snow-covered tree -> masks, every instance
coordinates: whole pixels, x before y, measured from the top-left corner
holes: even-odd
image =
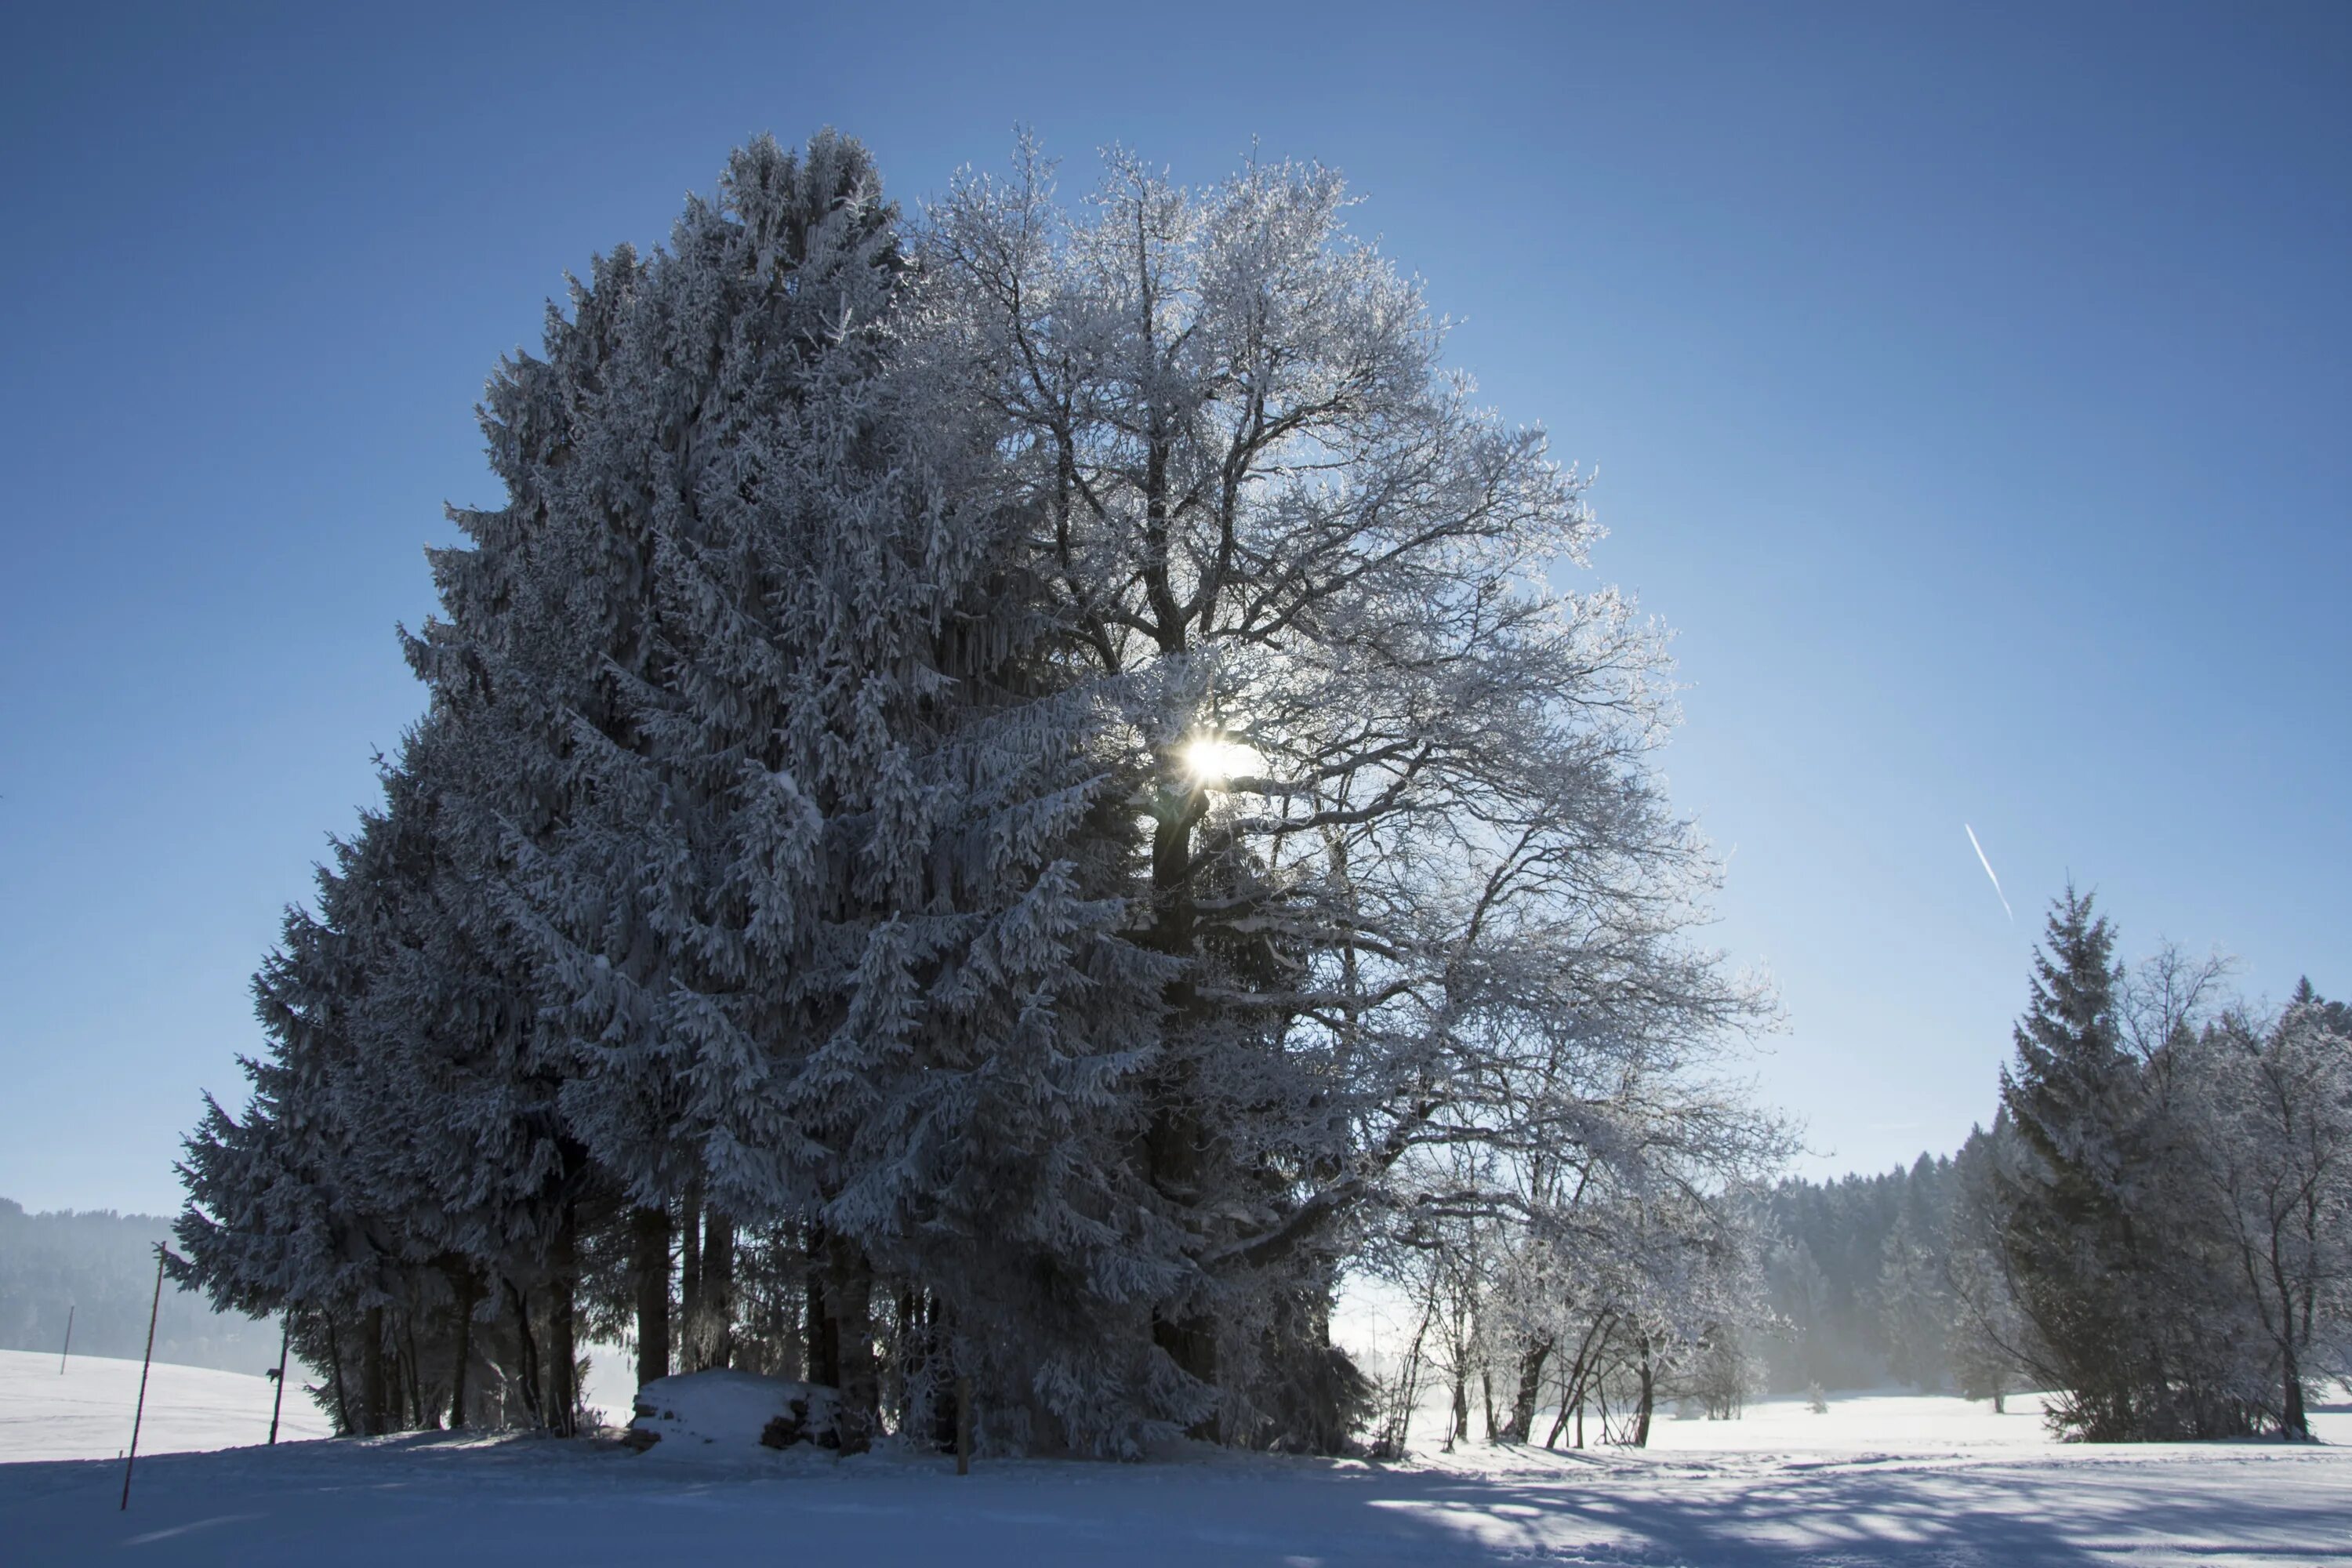
[[[1711,872],[1691,831],[1664,806],[1646,765],[1670,719],[1662,638],[1613,591],[1558,592],[1548,574],[1582,561],[1597,532],[1576,477],[1551,463],[1542,432],[1503,425],[1441,361],[1444,331],[1412,283],[1343,224],[1349,199],[1328,169],[1255,162],[1214,189],[1182,190],[1124,153],[1080,212],[1057,204],[1046,162],[1027,144],[1009,179],[963,178],[929,216],[918,254],[928,382],[948,405],[986,406],[998,420],[1031,570],[1052,592],[1061,669],[1119,712],[1113,742],[1138,830],[1130,865],[1146,941],[1181,963],[1147,1089],[1153,1120],[1139,1152],[1159,1220],[1180,1237],[1188,1274],[1157,1303],[1157,1340],[1186,1376],[1223,1387],[1234,1421],[1264,1296],[1349,1247],[1349,1227],[1415,1202],[1414,1151],[1477,1141],[1502,1152],[1609,1147],[1605,1101],[1580,1091],[1630,1054],[1694,1049],[1750,1016],[1755,1000],[1680,941]],[[1507,1180],[1479,1201],[1507,1208]]]
[[[2098,1441],[2142,1435],[2159,1394],[2134,1295],[2147,1279],[2150,1262],[2126,1194],[2141,1160],[2142,1098],[2137,1065],[2125,1049],[2118,1014],[2113,931],[2092,910],[2091,899],[2069,889],[2050,915],[2044,950],[2037,951],[2031,1005],[2015,1030],[2017,1062],[2001,1076],[2002,1104],[2032,1159],[2009,1175],[2002,1216],[2002,1244],[2021,1305],[2052,1358],[2045,1373],[2055,1386],[2053,1424]]]
[[[534,1000],[511,960],[509,935],[436,828],[429,777],[438,736],[422,726],[383,773],[386,799],[320,873],[316,910],[289,911],[283,942],[255,981],[269,1051],[246,1065],[255,1098],[236,1117],[213,1103],[186,1146],[190,1205],[177,1226],[191,1279],[222,1301],[295,1311],[305,1352],[331,1364],[338,1385],[348,1358],[357,1389],[336,1389],[339,1420],[356,1431],[469,1419],[501,1393],[478,1384],[509,1334],[520,1341],[521,1400],[530,1410],[566,1411],[577,1394],[559,1369],[562,1343],[550,1346],[544,1392],[530,1294],[544,1281],[562,1163],[551,1115],[552,1085],[534,1062]],[[512,1303],[508,1327],[476,1339],[476,1316]]]
[[[2344,1377],[2352,1337],[2352,1044],[2305,981],[2284,1011],[2267,1022],[2233,1011],[2179,1047],[2197,1123],[2197,1151],[2230,1265],[2228,1280],[2258,1326],[2263,1404],[2279,1430],[2289,1436],[2308,1437],[2307,1387],[2324,1376]]]
[[[1133,1448],[1162,1405],[1139,1334],[1121,1349],[1118,1305],[1170,1288],[1171,1250],[1118,1190],[1132,1100],[1112,1092],[1150,1047],[1162,962],[1126,940],[1117,861],[1102,850],[1102,694],[1069,689],[1036,646],[1044,620],[1015,552],[989,423],[910,401],[898,364],[896,219],[856,143],[820,136],[803,158],[762,142],[736,155],[715,201],[692,203],[665,251],[607,259],[551,325],[546,359],[512,362],[493,390],[488,422],[509,505],[460,517],[476,544],[438,563],[450,616],[419,644],[419,667],[488,744],[468,805],[504,836],[516,921],[530,937],[574,1058],[563,1112],[644,1213],[689,1191],[698,1208],[807,1226],[830,1363],[856,1421],[877,1414],[870,1307],[879,1267],[965,1299],[959,1322],[1035,1325],[1023,1343],[967,1331],[961,1354],[1010,1383],[1004,1419],[1034,1404],[1087,1447]],[[709,1298],[714,1255],[705,1242],[695,1275]]]
[[[2263,1411],[2261,1384],[2247,1352],[2257,1333],[2249,1299],[2231,1282],[2228,1224],[2205,1173],[2233,1134],[2210,1113],[2210,1066],[2200,1059],[2196,1036],[2221,966],[2163,949],[2135,976],[2112,961],[2112,931],[2071,888],[2053,910],[2045,951],[2037,955],[2032,1005],[2017,1029],[2018,1064],[2003,1076],[2003,1100],[2024,1158],[1997,1163],[2000,1241],[2012,1300],[2030,1324],[2033,1372],[2053,1393],[2046,1407],[2054,1428],[2095,1440],[2218,1436],[2250,1431]]]
[[[2029,1156],[2002,1109],[1989,1130],[1975,1127],[1953,1162],[1950,1205],[1944,1229],[1948,1249],[1943,1263],[1944,1279],[1954,1313],[1945,1352],[1958,1390],[1970,1399],[1990,1399],[1997,1413],[2003,1410],[2007,1394],[2027,1387],[2052,1361],[2020,1305],[2003,1239],[2006,1194],[2015,1190]]]

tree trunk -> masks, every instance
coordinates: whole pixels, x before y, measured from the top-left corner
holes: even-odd
[[[2291,1331],[2284,1342],[2282,1436],[2289,1439],[2310,1437],[2304,1387],[2300,1376],[2298,1361]]]
[[[1436,1310],[1434,1284],[1424,1298],[1423,1310],[1402,1363],[1392,1403],[1385,1419],[1376,1452],[1380,1458],[1402,1458],[1406,1452],[1412,1418],[1418,1400],[1423,1347]]]
[[[1145,1140],[1146,1180],[1182,1207],[1202,1202],[1202,1163],[1209,1131],[1202,1123],[1188,1067],[1181,1057],[1171,1057],[1153,1089],[1159,1105]],[[1192,832],[1204,806],[1198,786],[1191,786],[1163,809],[1152,830],[1152,878],[1156,909],[1149,945],[1173,955],[1187,957],[1194,952],[1196,921],[1191,880],[1193,871]],[[1174,1317],[1154,1309],[1152,1340],[1184,1373],[1214,1389],[1218,1380],[1216,1323],[1197,1311]],[[1194,993],[1188,981],[1171,981],[1166,997],[1171,1014],[1181,1016],[1195,1005]],[[1202,1441],[1222,1441],[1221,1421],[1214,1410],[1187,1434]],[[1163,756],[1166,778],[1181,777],[1181,766]]]
[[[799,1245],[785,1232],[773,1232],[766,1243],[777,1289],[769,1304],[777,1363],[772,1370],[778,1375],[795,1380],[807,1380],[805,1326],[802,1303],[805,1298],[804,1262],[797,1279],[792,1263]]]
[[[829,1247],[823,1228],[812,1223],[807,1228],[805,1239],[805,1305],[806,1380],[814,1384],[839,1388],[841,1381],[839,1341],[828,1305]]]
[[[1655,1394],[1654,1372],[1645,1341],[1642,1349],[1638,1368],[1639,1399],[1632,1446],[1645,1448],[1650,1433]]]
[[[405,1382],[410,1423],[413,1429],[430,1429],[424,1398],[423,1364],[415,1339],[415,1312],[410,1311],[402,1313],[403,1350],[401,1371]],[[432,1419],[437,1421],[437,1408]]]
[[[1528,1440],[1540,1394],[1542,1375],[1553,1347],[1553,1340],[1549,1334],[1533,1341],[1522,1352],[1517,1390],[1511,1407],[1509,1420],[1501,1434],[1507,1442],[1524,1443]]]
[[[370,1308],[364,1317],[362,1356],[362,1417],[366,1436],[378,1436],[384,1431],[387,1402],[386,1377],[383,1351],[384,1312],[381,1306]]]
[[[637,1345],[637,1380],[639,1387],[668,1375],[670,1358],[670,1219],[664,1205],[635,1208],[631,1216],[631,1272],[634,1285]]]
[[[974,1416],[971,1381],[968,1375],[959,1375],[955,1384],[955,1447],[957,1458],[957,1474],[969,1475],[973,1441],[973,1420]]]
[[[701,1304],[706,1321],[702,1332],[704,1367],[727,1368],[732,1363],[734,1315],[733,1281],[735,1252],[735,1228],[731,1217],[712,1205],[705,1209],[705,1231],[701,1259]]]
[[[1570,1407],[1574,1407],[1577,1431],[1574,1447],[1582,1448],[1582,1411],[1588,1389],[1608,1343],[1608,1319],[1596,1319],[1583,1332],[1561,1384],[1561,1407],[1545,1447],[1552,1447],[1567,1423]]]
[[[472,1313],[478,1292],[476,1274],[470,1262],[462,1262],[447,1268],[455,1298],[456,1350],[452,1370],[452,1391],[448,1420],[450,1430],[462,1430],[467,1424],[467,1386],[471,1343]]]
[[[526,1413],[534,1426],[545,1420],[541,1392],[541,1374],[539,1349],[532,1326],[527,1296],[509,1279],[506,1283],[516,1322],[520,1364],[511,1381],[519,1387]]]
[[[1452,1419],[1448,1435],[1444,1447],[1446,1452],[1453,1452],[1457,1441],[1466,1438],[1468,1423],[1467,1367],[1464,1365],[1456,1368],[1453,1380]]]
[[[548,1391],[549,1426],[559,1436],[575,1436],[578,1404],[575,1302],[577,1278],[577,1221],[573,1203],[567,1197],[562,1206],[551,1258],[551,1312]]]
[[[1482,1361],[1480,1371],[1483,1409],[1485,1419],[1486,1438],[1491,1444],[1497,1436],[1498,1426],[1494,1398],[1493,1376],[1491,1363]]]
[[[339,1340],[331,1313],[327,1315],[330,1360],[332,1375],[332,1389],[336,1404],[340,1436],[350,1436],[356,1432],[348,1397]]]
[[[655,1205],[632,1211],[632,1268],[638,1347],[637,1375],[640,1386],[669,1374],[671,1361],[671,1221],[667,1207]]]
[[[2297,1352],[2296,1293],[2282,1262],[2274,1226],[2269,1267],[2281,1306],[2281,1330],[2278,1340],[2282,1352],[2282,1436],[2287,1439],[2308,1438],[2310,1435]],[[2306,1330],[2310,1321],[2307,1310],[2305,1319]]]
[[[896,1430],[909,1436],[919,1430],[916,1398],[927,1372],[928,1350],[920,1297],[912,1288],[901,1289],[897,1304],[892,1407],[896,1415]]]
[[[702,1205],[698,1182],[689,1185],[681,1202],[680,1313],[678,1370],[684,1373],[702,1370],[703,1268],[702,1264]]]
[[[1555,1419],[1549,1431],[1544,1446],[1548,1450],[1555,1448],[1569,1424],[1572,1394],[1569,1383],[1564,1378],[1559,1384],[1560,1402],[1556,1410]]]
[[[932,1405],[932,1439],[941,1451],[954,1451],[961,1440],[971,1379],[961,1371],[962,1356],[966,1353],[956,1346],[949,1308],[936,1293],[929,1293],[925,1314],[924,1346]],[[951,1380],[943,1374],[952,1369],[954,1374]]]
[[[843,1453],[865,1452],[880,1431],[878,1391],[871,1321],[872,1271],[861,1249],[846,1238],[830,1238],[824,1295],[827,1319],[839,1374],[839,1429]]]

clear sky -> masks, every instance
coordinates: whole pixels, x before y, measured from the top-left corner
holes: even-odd
[[[2096,889],[2136,952],[2161,935],[2236,952],[2249,992],[2352,991],[2352,7],[2245,5],[1306,7],[1247,5],[506,7],[8,7],[0,28],[0,1193],[34,1206],[173,1207],[171,1160],[205,1090],[240,1094],[235,1054],[257,1047],[247,978],[420,702],[392,635],[433,607],[421,547],[448,536],[442,502],[497,502],[470,408],[499,353],[538,338],[542,301],[596,249],[655,242],[736,141],[835,125],[870,142],[898,199],[915,205],[964,163],[1002,163],[1016,121],[1033,124],[1083,187],[1097,145],[1121,141],[1196,182],[1221,176],[1251,147],[1336,163],[1368,199],[1358,216],[1461,323],[1453,353],[1510,417],[1549,425],[1562,456],[1599,468],[1597,578],[1623,583],[1678,630],[1687,723],[1664,760],[1675,796],[1731,858],[1713,942],[1778,976],[1788,1020],[1755,1068],[1763,1093],[1810,1124],[1814,1174],[1949,1150],[1990,1109],[2042,908],[2070,876]],[[2018,911],[2011,924],[1969,847],[1971,823]]]

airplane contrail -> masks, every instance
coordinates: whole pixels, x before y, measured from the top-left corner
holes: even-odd
[[[1971,827],[1964,822],[1964,828],[1979,861],[1995,889],[2011,923],[2014,923],[2014,915],[2001,889],[1999,880]]]

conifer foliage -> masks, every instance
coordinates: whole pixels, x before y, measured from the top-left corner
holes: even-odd
[[[1656,1297],[1722,1224],[1715,1196],[1769,1161],[1780,1141],[1711,1070],[1762,1004],[1682,940],[1713,872],[1646,773],[1671,718],[1662,642],[1614,593],[1559,594],[1545,574],[1596,537],[1576,479],[1475,404],[1414,287],[1343,226],[1343,187],[1321,168],[1253,165],[1213,191],[1183,192],[1122,155],[1083,216],[1066,213],[1034,148],[1003,184],[968,178],[920,223],[891,207],[864,149],[828,132],[796,153],[755,142],[654,252],[604,255],[490,384],[481,418],[504,506],[452,512],[467,543],[433,557],[443,613],[406,641],[429,710],[383,771],[385,790],[256,980],[267,1042],[242,1110],[210,1103],[186,1147],[188,1273],[226,1304],[287,1310],[346,1430],[523,1416],[570,1431],[586,1337],[634,1337],[645,1375],[735,1363],[838,1385],[845,1444],[975,1429],[982,1447],[1135,1455],[1173,1433],[1331,1449],[1361,1422],[1364,1381],[1328,1342],[1328,1303],[1342,1273],[1466,1224],[1551,1261],[1615,1258],[1624,1301]]]
[[[2097,1439],[2128,1433],[2138,1418],[2133,1409],[2143,1351],[2131,1317],[2147,1261],[2124,1194],[2132,1167],[2144,1158],[2139,1076],[2125,1051],[2111,930],[2092,913],[2089,899],[2069,890],[2051,915],[2045,949],[2036,953],[2031,1005],[2016,1028],[2017,1068],[2002,1076],[2002,1106],[2035,1161],[2005,1185],[2000,1244],[2021,1284],[2024,1301],[2053,1356],[2067,1371],[2067,1422]]]

